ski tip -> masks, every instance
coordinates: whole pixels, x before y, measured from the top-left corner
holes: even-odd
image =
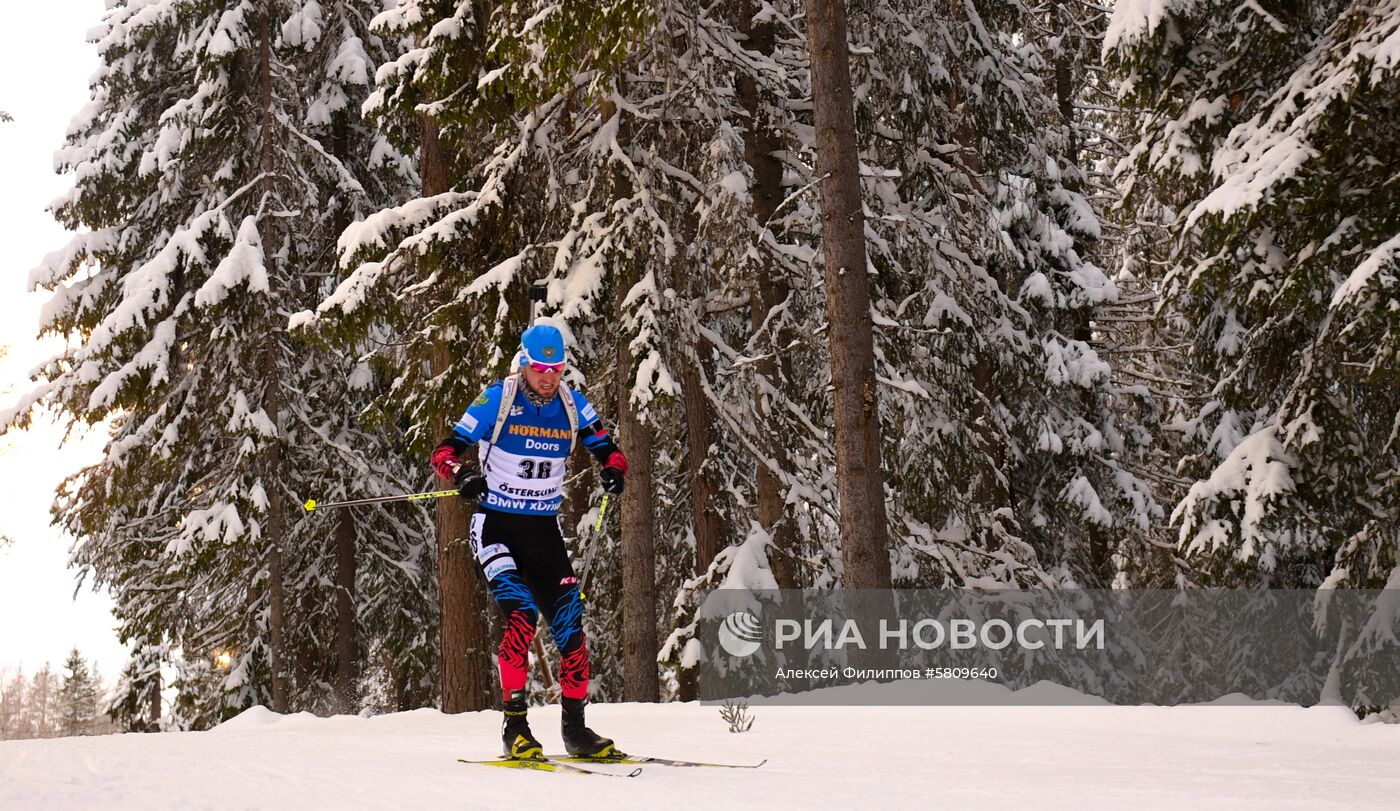
[[[309,499],[303,504],[305,511],[314,511],[316,508],[316,501],[313,499]]]
[[[642,767],[637,767],[627,774],[627,777],[632,778],[639,776],[643,771]]]

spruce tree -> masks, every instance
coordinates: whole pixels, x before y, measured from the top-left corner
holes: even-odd
[[[162,716],[161,691],[163,687],[160,669],[162,662],[170,659],[169,654],[158,647],[144,644],[144,640],[132,640],[133,655],[121,672],[106,707],[106,714],[119,730],[126,732],[159,732]]]
[[[43,320],[44,331],[73,339],[40,373],[40,383],[7,422],[24,425],[34,404],[51,405],[72,422],[109,425],[113,436],[101,461],[65,481],[53,514],[78,540],[73,561],[113,591],[124,637],[183,652],[189,663],[229,650],[234,661],[221,680],[181,680],[211,689],[189,699],[188,721],[204,726],[257,702],[279,709],[322,707],[324,661],[334,662],[335,646],[317,626],[329,603],[332,526],[318,516],[300,519],[304,499],[403,491],[411,487],[394,431],[366,431],[355,419],[377,384],[372,368],[289,334],[285,316],[313,303],[334,284],[331,250],[339,225],[375,205],[413,175],[405,159],[354,119],[359,98],[367,93],[379,43],[364,30],[373,3],[266,2],[116,3],[97,33],[101,64],[93,79],[93,101],[76,120],[59,162],[76,184],[55,206],[56,216],[79,235],[32,273],[31,284],[56,291]],[[369,510],[375,527],[362,551],[378,587],[424,600],[421,525],[412,511]],[[421,669],[431,654],[413,620],[380,607],[373,631],[409,645],[398,653]]]
[[[65,669],[59,702],[59,717],[58,722],[60,734],[64,736],[92,735],[98,717],[99,703],[98,685],[88,663],[82,656],[78,649],[74,648],[65,662]]]
[[[1124,12],[1114,19],[1111,42],[1128,99],[1151,113],[1135,151],[1134,182],[1152,186],[1177,206],[1175,249],[1162,280],[1171,307],[1191,326],[1191,365],[1210,381],[1208,396],[1186,423],[1195,447],[1182,466],[1193,484],[1174,512],[1186,551],[1208,557],[1216,582],[1298,587],[1387,585],[1396,577],[1395,494],[1396,316],[1384,303],[1394,299],[1397,231],[1390,183],[1395,152],[1387,136],[1397,115],[1386,88],[1395,68],[1380,46],[1400,25],[1400,14],[1382,4],[1360,2],[1301,6],[1167,8],[1155,16]]]
[[[1394,588],[1400,581],[1396,472],[1400,467],[1396,297],[1400,225],[1396,218],[1395,64],[1390,43],[1400,29],[1400,11],[1382,2],[1167,5],[1154,9],[1124,8],[1110,22],[1108,43],[1129,104],[1146,113],[1123,173],[1128,184],[1172,205],[1171,247],[1157,280],[1166,298],[1162,309],[1186,326],[1189,370],[1205,382],[1179,423],[1187,453],[1180,466],[1187,489],[1172,513],[1181,546],[1209,584],[1295,588]],[[1350,672],[1331,681],[1350,689],[1392,669],[1396,608],[1381,598],[1368,618],[1341,635],[1334,665]],[[1360,710],[1380,700],[1362,691],[1343,696]]]
[[[1090,326],[1095,310],[1113,301],[1117,291],[1093,259],[1101,229],[1099,213],[1086,195],[1074,148],[1086,139],[1053,81],[1067,37],[1051,35],[1037,9],[1018,3],[949,2],[931,13],[904,2],[881,2],[851,17],[856,110],[866,200],[881,416],[895,440],[886,443],[895,581],[912,584],[1106,585],[1116,577],[1115,544],[1131,544],[1159,512],[1149,487],[1124,464],[1137,455],[1145,437],[1114,414],[1117,393]]]

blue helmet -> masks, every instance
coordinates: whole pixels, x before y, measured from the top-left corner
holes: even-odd
[[[551,364],[567,362],[567,353],[563,335],[558,328],[545,324],[538,324],[528,328],[521,336],[521,359],[523,363],[538,363]]]

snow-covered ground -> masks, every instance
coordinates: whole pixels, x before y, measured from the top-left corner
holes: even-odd
[[[372,718],[280,716],[258,707],[210,732],[0,742],[0,809],[269,809],[608,808],[975,808],[1400,808],[1400,725],[1358,723],[1348,711],[1338,707],[1244,706],[1131,707],[1091,706],[755,706],[751,732],[731,734],[714,706],[621,704],[590,707],[589,724],[634,753],[741,763],[769,759],[759,770],[680,769],[649,765],[636,779],[607,779],[461,765],[456,758],[491,758],[498,748],[498,713],[444,715],[430,709]],[[531,723],[548,750],[558,750],[558,707],[532,709]]]

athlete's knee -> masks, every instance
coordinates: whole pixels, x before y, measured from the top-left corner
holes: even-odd
[[[531,607],[520,607],[508,611],[504,631],[498,651],[498,663],[503,699],[509,701],[513,692],[524,688],[526,684],[529,649],[534,637],[538,613]]]
[[[488,580],[488,589],[494,601],[506,612],[527,611],[538,616],[538,608],[531,590],[517,572],[512,570],[498,573]]]
[[[567,583],[557,596],[551,608],[550,621],[551,631],[560,653],[559,680],[563,697],[574,699],[586,697],[590,675],[589,656],[583,624],[583,602],[581,593],[576,583]]]
[[[567,653],[583,645],[584,638],[583,627],[583,601],[577,585],[569,585],[559,594],[551,608],[551,613],[549,618],[551,630],[556,645],[562,653]]]

